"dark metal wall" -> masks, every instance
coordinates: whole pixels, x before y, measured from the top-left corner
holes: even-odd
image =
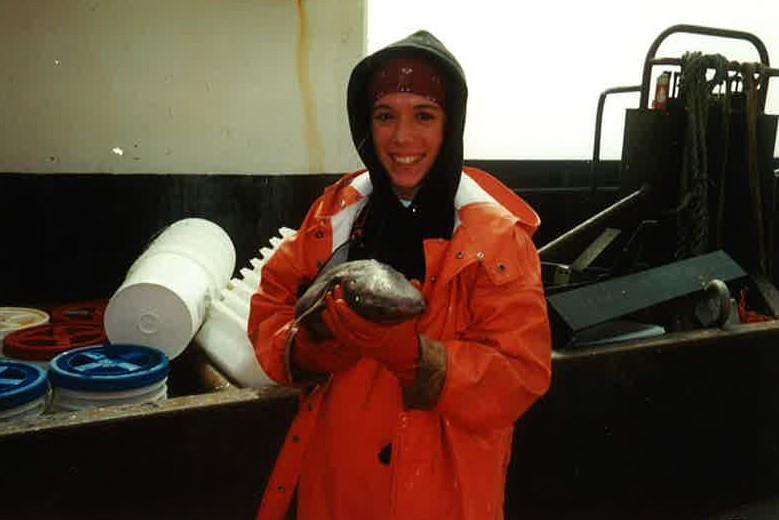
[[[256,513],[264,486],[295,410],[294,399],[250,399],[250,391],[242,391],[246,396],[227,399],[222,395],[201,396],[198,403],[165,401],[158,413],[151,406],[146,414],[134,407],[132,416],[127,415],[129,407],[116,407],[107,417],[89,422],[88,414],[71,424],[55,415],[48,417],[59,426],[34,429],[15,434],[0,431],[0,452],[4,461],[0,479],[0,518],[7,520],[28,520],[179,519],[252,519]]]
[[[680,520],[709,518],[740,505],[779,496],[779,354],[776,323],[753,325],[721,335],[709,330],[620,347],[562,354],[555,358],[551,391],[518,422],[506,489],[506,518],[512,520],[605,519]],[[278,390],[257,397],[248,389],[172,400],[154,406],[107,409],[96,422],[84,413],[75,420],[50,415],[52,424],[13,433],[0,429],[0,452],[4,464],[0,476],[0,518],[17,519],[202,519],[248,520],[253,518],[278,449],[295,410],[295,398]],[[758,520],[773,516],[738,516]]]
[[[774,322],[725,335],[711,329],[648,341],[639,346],[605,348],[559,355],[554,364],[553,383],[549,393],[518,422],[507,494],[509,518],[704,519],[731,508],[779,494],[779,377],[778,327]],[[752,520],[776,517],[746,516]]]
[[[131,263],[143,250],[155,233],[176,220],[188,217],[206,217],[222,226],[232,238],[237,250],[237,268],[244,266],[282,225],[296,228],[310,205],[323,188],[337,179],[338,175],[126,175],[26,174],[0,173],[0,220],[2,224],[0,264],[0,305],[40,304],[110,296],[119,285]],[[492,172],[525,197],[540,213],[544,222],[537,236],[537,243],[544,243],[603,202],[588,195],[589,165],[581,161],[480,161],[474,163]],[[606,164],[604,176],[616,170],[616,166]],[[607,191],[601,198],[607,200],[612,192]]]

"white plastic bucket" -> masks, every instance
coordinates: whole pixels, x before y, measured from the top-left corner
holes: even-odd
[[[228,235],[217,224],[201,219],[186,219],[175,223],[163,231],[129,269],[126,279],[110,300],[105,312],[104,322],[107,335],[111,343],[126,343],[144,345],[161,349],[171,358],[178,356],[187,346],[203,322],[207,306],[227,284],[235,266],[235,249]]]
[[[0,357],[3,357],[3,340],[6,335],[21,329],[46,324],[49,322],[49,314],[41,310],[31,308],[17,307],[0,307]]]
[[[225,286],[232,275],[235,267],[236,255],[234,246],[228,234],[218,225],[208,220],[197,218],[189,218],[175,222],[167,228],[154,239],[145,251],[130,268],[130,272],[144,263],[153,262],[150,257],[161,253],[178,254],[199,265],[208,275],[210,279],[209,288],[211,296],[215,298],[220,290]]]
[[[161,349],[172,359],[184,350],[203,321],[209,293],[208,275],[196,264],[182,256],[168,253],[160,253],[139,264],[128,275],[125,281],[111,299],[106,310],[104,322],[107,336],[112,343],[124,343],[145,345]]]
[[[10,360],[0,361],[0,422],[9,421],[42,415],[46,408],[49,388],[45,370],[32,364]]]
[[[52,387],[52,398],[49,409],[54,412],[82,410],[114,405],[143,403],[161,400],[167,398],[167,382],[170,366],[168,358],[164,352],[158,349],[138,345],[112,344],[80,348],[62,353],[51,360],[48,374]]]
[[[15,331],[7,335],[4,339],[3,353],[6,358],[38,366],[46,370],[51,359],[59,354],[76,348],[105,343],[107,339],[102,325],[88,322],[66,322],[35,326]]]
[[[167,379],[153,385],[126,391],[106,392],[83,392],[60,387],[55,387],[52,395],[52,399],[49,407],[51,412],[62,412],[83,410],[108,406],[127,404],[134,404],[159,401],[167,398]]]
[[[0,422],[7,421],[13,421],[26,418],[37,417],[43,415],[47,407],[47,396],[42,396],[30,402],[15,408],[0,411]]]

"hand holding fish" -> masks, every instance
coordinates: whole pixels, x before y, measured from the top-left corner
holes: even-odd
[[[420,354],[419,339],[417,333],[417,319],[411,319],[395,324],[378,323],[368,320],[352,310],[344,294],[344,289],[339,285],[325,295],[325,307],[321,315],[322,321],[337,339],[343,344],[356,349],[364,356],[372,358],[383,364],[398,377],[402,384],[411,384],[415,379],[415,373]]]
[[[292,355],[297,366],[319,373],[333,373],[347,368],[363,355],[381,361],[403,381],[413,382],[419,350],[415,319],[425,311],[425,304],[418,281],[410,282],[400,273],[388,266],[374,260],[357,260],[343,263],[322,273],[306,290],[296,304],[295,309],[299,329]]]
[[[303,325],[298,330],[295,336],[295,340],[291,355],[296,367],[318,374],[336,373],[345,370],[357,362],[361,357],[360,351],[333,339],[326,339],[322,340],[317,337]]]
[[[343,291],[342,296],[353,310],[368,320],[388,324],[396,324],[423,314],[426,307],[418,282],[411,283],[400,273],[391,267],[374,260],[356,260],[343,263],[320,274],[299,299],[295,306],[295,314],[298,320],[306,324],[311,321],[315,330],[326,294],[338,285]],[[328,337],[325,330],[323,336]]]

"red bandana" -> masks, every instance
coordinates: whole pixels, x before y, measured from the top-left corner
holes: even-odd
[[[368,91],[371,101],[375,102],[385,95],[396,93],[411,93],[423,96],[436,103],[441,107],[445,108],[446,93],[442,77],[436,68],[428,62],[419,58],[395,58],[389,60],[381,67],[376,70],[368,84]]]

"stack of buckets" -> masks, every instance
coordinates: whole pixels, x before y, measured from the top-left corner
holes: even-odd
[[[50,318],[49,314],[39,309],[16,307],[0,307],[0,357],[3,357],[4,338],[9,334],[19,330],[49,323]]]
[[[72,411],[109,405],[159,400],[167,396],[167,377],[169,365],[167,356],[159,350],[135,345],[105,345],[106,339],[102,324],[104,301],[66,305],[54,309],[51,314],[52,323],[16,329],[4,338],[4,358],[0,359],[0,422],[38,416],[46,412]]]
[[[160,233],[131,266],[123,283],[111,298],[105,312],[105,328],[110,342],[150,346],[160,349],[173,359],[184,351],[203,322],[209,302],[216,299],[228,283],[235,267],[235,250],[229,235],[217,224],[201,218],[188,218],[174,223]]]
[[[110,405],[131,404],[161,400],[167,398],[167,378],[169,370],[168,357],[158,349],[136,345],[112,344],[75,349],[57,356],[51,362],[49,368],[49,379],[54,389],[50,409],[55,412],[82,410]]]
[[[209,302],[217,298],[230,279],[235,266],[235,249],[229,237],[218,225],[203,219],[192,218],[178,221],[162,231],[132,265],[124,281],[103,310],[90,314],[87,320],[76,308],[60,309],[65,322],[22,330],[2,328],[4,321],[0,319],[0,335],[13,332],[5,341],[5,358],[0,358],[0,420],[40,414],[47,408],[51,411],[77,410],[108,405],[151,401],[166,398],[169,361],[184,350],[202,324]],[[43,312],[32,310],[21,315],[16,309],[12,325],[43,325],[50,318]],[[100,325],[100,335],[93,332],[96,324]]]
[[[8,358],[6,339],[10,338],[12,344],[14,335],[25,330],[46,325],[49,321],[50,317],[48,313],[38,309],[14,307],[1,307],[0,312],[0,422],[41,415],[46,408],[49,389],[45,369],[37,365]]]
[[[283,240],[294,236],[295,231],[285,228],[280,229],[281,237],[272,237],[271,248],[260,249],[262,260],[254,258],[250,261],[252,268],[241,269],[241,278],[231,278],[235,265],[235,249],[228,235],[218,225],[203,219],[191,218],[176,222],[161,232],[131,266],[124,281],[99,316],[110,344],[105,344],[106,337],[89,337],[88,330],[79,331],[79,309],[69,309],[69,314],[77,317],[65,324],[54,324],[48,329],[28,332],[40,340],[46,336],[83,335],[89,346],[73,341],[64,349],[56,340],[53,346],[39,345],[35,349],[11,348],[14,354],[24,359],[0,360],[0,420],[40,413],[46,408],[47,396],[51,394],[49,409],[53,411],[77,410],[107,405],[151,401],[167,397],[168,360],[180,355],[200,330],[195,340],[227,375],[244,386],[261,387],[272,383],[259,365],[246,333],[251,296],[259,286],[261,267]],[[49,393],[46,372],[54,391]]]
[[[97,345],[69,350],[54,357],[46,368],[38,364],[14,360],[9,358],[0,360],[0,422],[42,415],[45,411],[54,412],[75,411],[112,405],[136,403],[161,400],[167,397],[167,378],[169,370],[169,360],[161,350],[135,345],[112,344],[108,345]]]
[[[37,365],[5,359],[0,359],[0,422],[41,415],[45,411],[47,404],[47,398],[49,389],[45,370]]]

